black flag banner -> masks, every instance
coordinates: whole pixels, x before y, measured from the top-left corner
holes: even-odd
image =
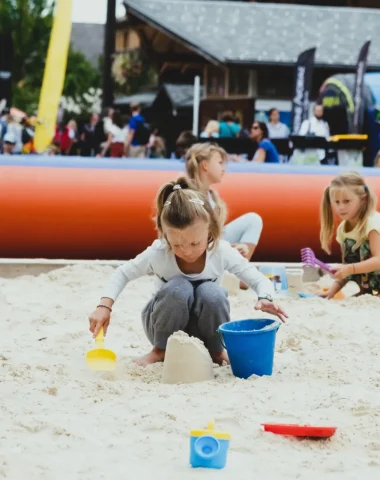
[[[353,133],[360,133],[362,129],[363,124],[364,110],[364,96],[363,94],[364,90],[363,86],[364,80],[364,76],[366,71],[368,54],[371,43],[370,39],[363,45],[361,49],[358,57],[356,73],[354,89],[354,107],[353,122],[352,126],[353,130]]]
[[[292,134],[297,135],[304,120],[308,118],[309,112],[309,99],[312,82],[312,78],[316,48],[311,48],[301,53],[298,58],[295,70],[295,77],[294,90],[292,104],[292,112],[291,116]]]
[[[0,34],[0,111],[2,111],[5,106],[10,106],[11,100],[12,65],[13,49],[12,38],[10,34]]]

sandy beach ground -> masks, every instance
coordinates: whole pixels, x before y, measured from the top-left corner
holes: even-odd
[[[23,276],[12,279],[0,278],[0,365],[0,478],[12,480],[87,480],[150,479],[180,480],[197,479],[339,480],[380,479],[380,299],[367,296],[340,301],[286,298],[280,301],[290,315],[289,322],[278,330],[274,376],[241,380],[234,377],[229,367],[215,367],[214,381],[189,385],[165,385],[160,383],[162,364],[143,369],[131,363],[131,358],[147,352],[150,347],[141,327],[140,311],[150,297],[153,278],[143,278],[128,285],[116,305],[106,345],[118,354],[118,367],[113,373],[98,373],[87,370],[84,355],[93,344],[88,328],[88,316],[96,305],[112,267],[90,266],[70,266],[37,276]],[[217,428],[231,433],[232,439],[226,468],[220,471],[191,469],[189,465],[189,430],[205,427],[213,417]],[[282,437],[260,431],[260,422],[306,423],[338,426],[338,431],[332,439],[320,441]],[[232,320],[264,316],[253,310],[255,294],[243,291],[231,298]]]

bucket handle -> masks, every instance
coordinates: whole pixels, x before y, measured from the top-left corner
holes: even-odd
[[[223,339],[222,333],[220,331],[218,327],[217,333],[219,337],[219,339],[224,349],[227,349]]]

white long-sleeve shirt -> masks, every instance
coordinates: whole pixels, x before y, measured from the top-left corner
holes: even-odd
[[[328,138],[330,134],[329,126],[327,122],[321,119],[319,119],[313,116],[311,118],[303,121],[300,128],[299,133],[300,136],[304,136],[310,133],[316,136]]]
[[[289,137],[289,129],[287,125],[281,122],[278,122],[274,124],[272,123],[267,123],[267,126],[270,140],[271,139],[276,139],[285,138]]]
[[[299,133],[300,136],[305,136],[309,133],[316,135],[314,136],[329,138],[330,134],[329,126],[327,122],[321,119],[319,119],[313,116],[311,118],[302,122]],[[326,154],[325,150],[321,149],[316,149],[317,154],[320,161],[323,160]]]
[[[132,260],[117,268],[110,277],[102,296],[116,300],[125,287],[127,283],[144,275],[156,275],[156,289],[162,288],[166,282],[177,276],[182,276],[191,281],[210,280],[220,284],[225,270],[236,275],[242,281],[254,290],[258,296],[264,296],[268,294],[274,297],[274,289],[270,280],[261,273],[233,247],[228,242],[220,240],[216,249],[207,252],[205,267],[201,273],[195,274],[185,274],[179,268],[174,254],[165,241],[155,240],[151,246]]]

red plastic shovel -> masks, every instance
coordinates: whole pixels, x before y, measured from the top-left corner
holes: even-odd
[[[337,427],[313,426],[308,425],[286,424],[272,424],[266,423],[261,425],[266,432],[272,432],[270,433],[285,435],[301,437],[307,437],[328,438],[332,437],[337,429]]]

